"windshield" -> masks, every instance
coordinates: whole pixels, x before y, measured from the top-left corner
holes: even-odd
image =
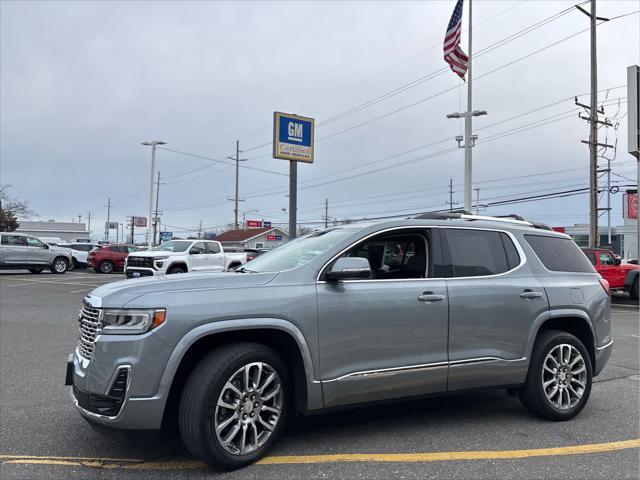
[[[350,236],[356,231],[352,229],[338,228],[315,233],[294,240],[266,253],[247,263],[243,266],[245,271],[254,272],[276,272],[291,269],[306,264],[318,256],[326,252],[338,243]]]
[[[177,252],[183,252],[187,250],[192,243],[192,241],[169,241],[160,245],[156,250],[162,251]]]

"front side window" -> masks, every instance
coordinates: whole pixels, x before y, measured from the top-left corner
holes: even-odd
[[[405,279],[426,278],[427,274],[429,245],[426,235],[416,233],[406,233],[392,232],[373,237],[357,245],[346,252],[342,257],[359,257],[368,259],[372,271],[371,278],[380,280],[391,279]]]
[[[500,232],[468,229],[446,229],[446,239],[449,249],[454,277],[470,277],[492,275],[503,273],[509,270],[510,262],[516,262],[515,257],[509,262]]]
[[[197,242],[190,248],[189,253],[204,254],[206,251],[205,243],[203,242]]]
[[[583,273],[595,273],[594,267],[585,255],[572,240],[567,238],[538,235],[525,235],[525,238],[547,270],[554,271],[572,272]]]
[[[599,255],[601,264],[604,265],[610,266],[614,266],[615,265],[615,261],[613,257],[610,253],[606,252],[600,252]]]
[[[15,235],[2,235],[2,239],[1,243],[2,245],[15,246],[27,246],[27,242],[26,237]]]
[[[38,239],[34,237],[26,237],[28,246],[32,247],[41,248],[45,248],[45,244],[43,242]]]

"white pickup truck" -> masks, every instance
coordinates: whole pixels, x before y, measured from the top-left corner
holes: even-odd
[[[203,271],[222,271],[242,265],[247,261],[246,253],[225,251],[222,245],[218,241],[202,240],[171,240],[152,250],[136,252],[127,257],[125,265],[125,273],[128,278],[147,276]]]

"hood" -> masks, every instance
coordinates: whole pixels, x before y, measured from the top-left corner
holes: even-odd
[[[144,251],[140,251],[132,253],[128,256],[141,257],[150,257],[171,256],[182,256],[188,253],[186,252],[173,252],[167,251],[149,250]]]
[[[640,270],[640,265],[633,264],[627,263],[623,263],[619,266],[624,270],[626,271],[633,270]]]
[[[53,252],[62,253],[64,253],[68,255],[72,255],[72,249],[67,248],[58,246],[55,246],[49,245],[49,250]]]
[[[104,306],[120,308],[136,298],[149,293],[159,294],[184,290],[209,290],[239,288],[263,285],[272,281],[279,273],[247,273],[225,272],[213,272],[209,273],[192,273],[169,275],[160,275],[119,281],[100,286],[91,292],[89,296],[100,298]]]

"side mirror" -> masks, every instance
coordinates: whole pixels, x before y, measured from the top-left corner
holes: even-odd
[[[46,249],[50,249],[50,246],[49,245],[45,243],[43,248]]]
[[[331,270],[326,273],[326,280],[330,282],[337,282],[342,280],[363,279],[368,279],[371,275],[371,268],[368,259],[360,257],[342,257],[337,260],[332,267]]]
[[[197,248],[193,248],[189,250],[189,254],[196,255],[194,254],[199,254],[201,253],[200,250],[196,249]]]
[[[622,262],[621,258],[615,258],[614,260],[614,264],[617,266],[621,265]]]

